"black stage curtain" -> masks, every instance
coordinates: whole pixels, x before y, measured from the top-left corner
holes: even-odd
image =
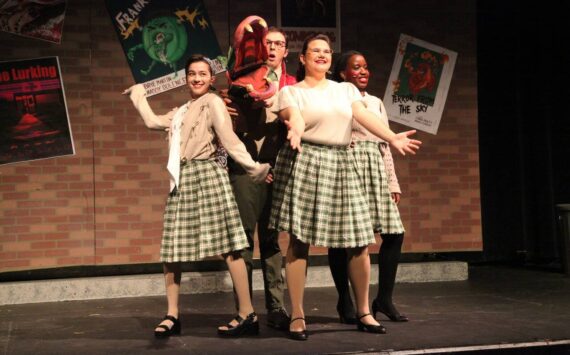
[[[478,91],[481,188],[484,258],[489,261],[507,261],[519,263],[552,263],[559,256],[556,226],[556,204],[570,203],[570,75],[570,19],[570,3],[562,0],[533,2],[478,0]]]

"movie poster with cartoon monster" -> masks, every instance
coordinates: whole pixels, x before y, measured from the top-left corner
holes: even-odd
[[[395,59],[385,95],[383,100],[390,120],[433,134],[437,133],[445,104],[457,56],[457,53],[415,38],[402,34],[399,41]]]
[[[143,83],[148,97],[186,84],[186,79],[184,71],[184,64],[192,54],[201,53],[214,60],[214,70],[218,72],[223,71],[225,66],[225,59],[221,53],[220,48],[205,7],[202,0],[136,0],[122,1],[106,0],[106,5],[129,64],[136,83]]]

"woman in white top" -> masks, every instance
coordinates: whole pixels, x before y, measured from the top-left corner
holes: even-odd
[[[403,322],[409,319],[405,316],[400,314],[392,303],[392,295],[403,241],[404,229],[397,206],[401,192],[396,175],[392,156],[387,142],[373,135],[361,125],[353,120],[351,152],[359,166],[361,184],[367,194],[370,213],[374,232],[381,234],[382,242],[378,256],[379,274],[378,293],[372,304],[372,313],[375,318],[377,312],[383,313],[393,321]],[[366,60],[362,54],[356,51],[349,51],[342,54],[335,66],[332,79],[340,83],[344,81],[353,83],[359,90],[367,109],[375,114],[384,124],[388,126],[388,118],[383,103],[378,97],[366,93],[370,74]],[[331,272],[339,295],[337,307],[341,323],[356,323],[355,313],[350,294],[348,282],[346,250],[341,248],[330,248],[328,253]]]
[[[294,340],[307,340],[307,335],[302,304],[309,245],[348,249],[349,257],[349,272],[356,298],[358,318],[357,325],[359,330],[385,334],[385,328],[376,321],[369,312],[368,295],[370,264],[367,245],[375,242],[366,198],[359,185],[357,166],[348,149],[350,143],[353,117],[376,135],[386,140],[401,153],[415,153],[421,142],[407,138],[416,131],[395,134],[364,107],[360,93],[351,83],[339,83],[325,79],[331,65],[332,53],[328,37],[324,35],[315,35],[306,40],[299,58],[300,62],[296,85],[283,88],[279,95],[279,115],[288,127],[288,143],[281,150],[276,161],[274,194],[270,222],[271,227],[288,232],[291,236],[286,258],[287,281],[292,307],[289,335]]]
[[[254,180],[262,182],[268,174],[269,165],[254,162],[243,144],[233,131],[231,120],[222,99],[209,91],[214,79],[209,59],[201,55],[193,55],[186,64],[187,83],[191,98],[189,102],[165,115],[155,115],[145,97],[145,88],[141,85],[136,85],[126,91],[148,127],[152,129],[169,130],[169,158],[167,167],[171,182],[171,191],[167,201],[164,217],[164,228],[161,246],[161,258],[164,268],[168,309],[165,317],[155,330],[155,337],[165,337],[180,334],[181,326],[179,318],[178,302],[181,277],[180,263],[202,259],[209,256],[222,255],[227,263],[238,299],[239,305],[238,315],[228,324],[217,329],[220,336],[239,336],[245,334],[257,334],[259,329],[258,321],[250,299],[246,267],[239,250],[249,247],[226,171],[216,161],[217,137],[234,160],[240,163]]]

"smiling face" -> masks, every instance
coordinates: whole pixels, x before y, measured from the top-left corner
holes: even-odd
[[[330,69],[332,56],[332,52],[328,43],[324,40],[319,39],[315,39],[308,43],[306,52],[300,55],[301,62],[305,67],[306,75],[325,74]]]
[[[368,68],[365,58],[361,55],[356,54],[350,57],[348,61],[346,67],[344,71],[340,73],[341,76],[345,81],[353,83],[361,92],[365,91],[368,84],[370,74]]]
[[[283,60],[288,54],[288,51],[286,47],[286,40],[284,35],[280,32],[272,31],[273,32],[268,32],[265,38],[265,44],[268,53],[267,66],[274,70],[280,67]]]
[[[198,98],[203,95],[207,93],[210,87],[214,80],[214,77],[212,76],[210,66],[206,62],[202,61],[197,61],[190,64],[187,71],[187,86],[189,87],[191,96],[194,99]]]

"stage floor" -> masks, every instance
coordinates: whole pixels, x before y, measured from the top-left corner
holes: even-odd
[[[266,327],[263,291],[254,292],[254,303],[260,319],[261,331],[259,336],[235,339],[220,339],[216,333],[216,327],[230,320],[233,314],[233,294],[226,293],[181,295],[182,335],[165,340],[156,340],[153,335],[153,328],[165,313],[165,297],[147,297],[0,306],[0,353],[5,354],[138,354],[142,353],[195,354],[207,353],[294,354],[324,354],[381,353],[408,354],[480,351],[495,353],[501,346],[507,354],[570,354],[570,279],[562,274],[545,271],[493,266],[469,267],[469,281],[453,282],[396,284],[395,300],[400,311],[412,320],[408,323],[394,323],[384,319],[388,334],[374,335],[356,331],[355,326],[339,324],[336,312],[336,293],[334,288],[307,288],[305,296],[305,309],[310,337],[307,342],[289,340],[285,333]],[[371,295],[375,295],[376,286],[372,286]]]

